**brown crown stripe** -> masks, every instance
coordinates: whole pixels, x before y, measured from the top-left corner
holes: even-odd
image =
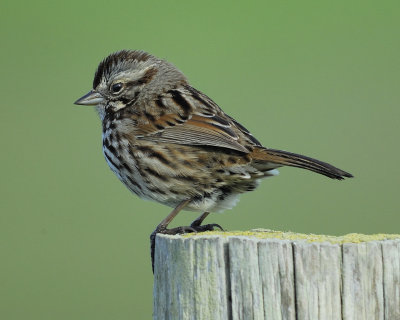
[[[142,78],[132,81],[126,83],[127,86],[134,86],[141,85],[149,83],[157,72],[157,69],[154,68],[148,69]]]
[[[139,50],[121,50],[110,55],[103,60],[99,65],[96,71],[93,83],[93,89],[95,89],[99,84],[103,76],[108,76],[115,65],[122,61],[146,61],[151,58],[151,55],[143,51]]]

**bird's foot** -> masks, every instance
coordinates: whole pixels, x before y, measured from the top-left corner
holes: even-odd
[[[203,221],[196,220],[192,222],[193,223],[189,226],[192,228],[197,232],[212,231],[216,229],[214,228],[218,228],[222,231],[224,231],[224,229],[218,224],[211,224],[201,225],[201,222]]]
[[[224,231],[222,227],[218,224],[211,224],[201,225],[201,221],[196,220],[189,226],[182,226],[170,229],[160,225],[154,230],[150,236],[151,251],[152,269],[154,274],[154,260],[155,248],[155,244],[156,234],[178,235],[176,234],[194,233],[208,231],[212,231],[218,228],[223,231]]]

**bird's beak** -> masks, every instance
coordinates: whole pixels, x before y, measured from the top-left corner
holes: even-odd
[[[87,106],[97,105],[103,101],[104,100],[103,96],[99,93],[93,90],[91,90],[91,91],[74,102],[74,104],[79,105],[89,105]]]

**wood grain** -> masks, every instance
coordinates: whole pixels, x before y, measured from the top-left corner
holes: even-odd
[[[315,241],[315,237],[310,241],[304,236],[287,239],[262,238],[245,235],[221,235],[200,235],[188,237],[159,235],[156,240],[153,319],[216,319],[248,319],[311,320],[400,319],[400,239],[362,242],[356,243],[330,240],[321,242]]]

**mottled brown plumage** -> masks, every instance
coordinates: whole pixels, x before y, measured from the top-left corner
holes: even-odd
[[[352,175],[329,164],[304,156],[284,151],[265,148],[249,131],[228,115],[211,99],[191,86],[183,74],[171,64],[142,51],[121,51],[110,55],[99,64],[93,83],[93,90],[76,102],[76,104],[95,105],[102,121],[103,129],[103,153],[110,167],[124,184],[133,192],[142,198],[159,202],[175,209],[158,227],[153,234],[153,245],[156,232],[171,233],[211,229],[217,225],[200,226],[208,212],[222,211],[234,206],[240,194],[255,189],[261,179],[276,174],[276,168],[283,166],[293,166],[313,171],[331,178],[340,180]],[[189,227],[166,230],[167,225],[182,208],[205,213]]]

